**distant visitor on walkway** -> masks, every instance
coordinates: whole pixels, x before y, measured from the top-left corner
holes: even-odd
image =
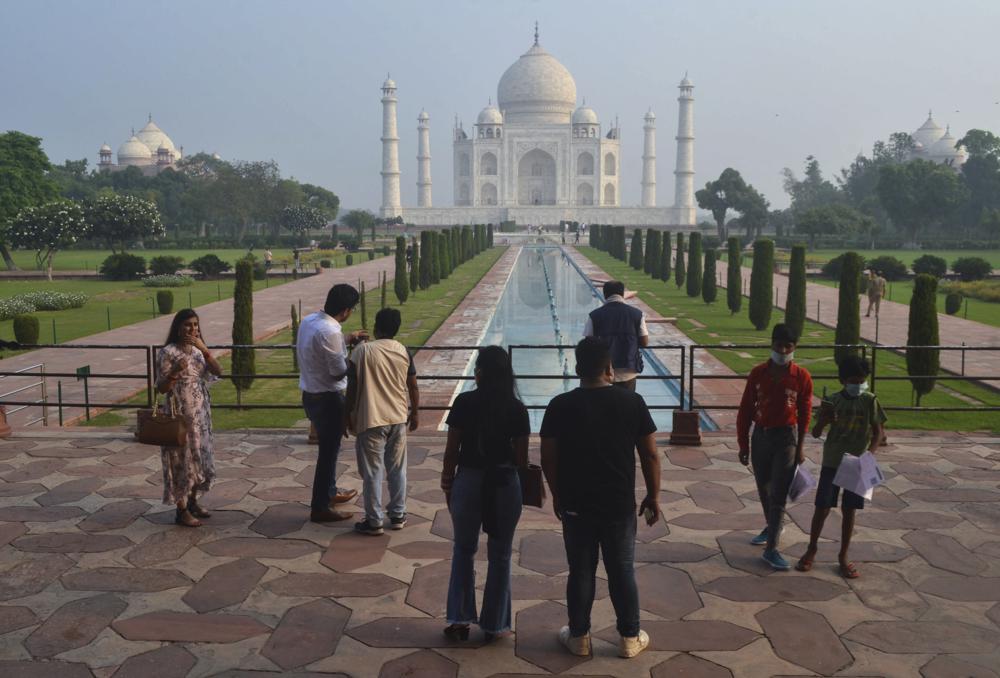
[[[641,348],[648,346],[649,334],[643,312],[625,302],[625,284],[619,281],[607,281],[603,287],[605,302],[601,307],[591,312],[586,322],[583,333],[584,337],[597,337],[605,339],[609,343],[612,359],[614,384],[632,391],[636,389],[636,376],[644,370]]]
[[[648,634],[640,629],[638,591],[634,571],[637,518],[635,495],[635,459],[637,450],[647,493],[637,510],[651,526],[661,518],[658,502],[660,487],[660,466],[656,451],[655,425],[643,397],[633,392],[612,386],[614,374],[610,349],[604,340],[592,337],[583,339],[576,347],[576,371],[580,379],[580,387],[552,399],[545,412],[540,432],[542,466],[551,491],[554,512],[561,521],[569,572],[567,587],[568,625],[559,630],[558,639],[573,655],[586,656],[591,653],[591,612],[594,599],[598,551],[602,555],[620,636],[619,657],[630,658],[642,652],[650,642]]]
[[[357,494],[356,490],[338,490],[335,479],[337,460],[344,431],[345,393],[347,386],[347,347],[369,338],[364,330],[343,335],[342,324],[349,318],[361,298],[355,287],[345,284],[338,284],[329,289],[323,310],[308,315],[302,319],[297,336],[296,351],[300,372],[299,386],[302,391],[303,407],[317,434],[319,447],[312,491],[310,519],[314,522],[334,522],[352,518],[352,513],[337,510],[334,506],[351,501]]]
[[[411,432],[418,427],[419,392],[412,358],[402,344],[394,339],[401,324],[401,315],[397,309],[383,308],[375,315],[374,340],[359,344],[351,353],[348,364],[348,384],[346,400],[346,426],[348,431],[356,436],[356,451],[358,468],[363,480],[364,518],[354,526],[362,534],[379,535],[383,533],[382,482],[387,477],[390,498],[388,508],[391,529],[401,529],[406,525],[407,453],[407,427]]]
[[[442,470],[441,485],[453,522],[454,546],[447,598],[447,638],[463,641],[468,638],[470,624],[478,624],[489,641],[511,630],[511,562],[513,538],[522,510],[522,498],[518,467],[525,468],[528,463],[529,416],[517,393],[514,375],[508,353],[499,346],[480,349],[475,366],[476,389],[462,393],[455,400],[447,419],[449,429]],[[488,567],[481,612],[477,615],[474,559],[481,529],[487,534]]]
[[[881,300],[885,294],[886,286],[886,280],[881,274],[874,269],[869,269],[869,276],[867,282],[868,307],[865,316],[869,318],[874,307],[876,318],[879,314]]]
[[[175,523],[189,527],[197,527],[202,524],[199,519],[209,518],[211,514],[199,505],[197,497],[210,489],[216,476],[212,435],[211,405],[208,386],[221,376],[221,366],[208,349],[202,337],[198,314],[192,309],[182,309],[173,318],[164,346],[157,354],[157,391],[167,396],[161,408],[164,413],[174,412],[183,418],[187,429],[187,444],[182,447],[161,447],[161,455],[164,489],[163,502],[176,505]]]
[[[812,379],[809,371],[792,362],[798,338],[786,324],[776,324],[772,331],[771,355],[769,360],[753,368],[748,376],[737,417],[737,433],[740,462],[745,466],[751,463],[766,524],[765,528],[750,540],[750,544],[766,546],[762,557],[775,570],[787,570],[791,567],[778,550],[788,492],[798,464],[804,461],[803,446],[811,415]],[[751,423],[753,427],[752,440],[750,436]]]

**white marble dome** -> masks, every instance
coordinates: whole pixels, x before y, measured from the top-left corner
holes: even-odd
[[[134,135],[119,147],[117,154],[119,165],[147,164],[153,154],[148,147]]]
[[[499,81],[497,91],[498,107],[505,111],[506,121],[510,123],[522,122],[529,123],[569,123],[576,104],[576,84],[568,69],[536,43],[503,73]]]
[[[932,159],[942,161],[957,158],[961,155],[959,148],[956,148],[957,139],[951,133],[948,127],[944,134],[933,146],[927,150]]]
[[[156,152],[161,146],[165,146],[169,151],[173,152],[175,148],[171,139],[150,119],[147,123],[135,136],[152,152]]]
[[[572,121],[575,124],[598,124],[599,122],[596,112],[591,108],[585,105],[583,105],[576,109],[573,114]]]
[[[499,125],[503,123],[503,117],[499,109],[493,105],[487,105],[479,114],[477,120],[477,124],[482,125]]]
[[[929,112],[927,120],[911,136],[915,142],[919,143],[923,148],[928,150],[944,136],[946,132],[933,118],[931,113]]]
[[[429,120],[429,116],[425,110],[421,110],[420,114],[418,116],[418,121],[425,121]]]
[[[100,146],[99,152],[104,153],[111,153],[112,151],[111,147],[106,143],[105,143]]]

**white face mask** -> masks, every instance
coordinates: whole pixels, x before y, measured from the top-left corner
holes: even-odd
[[[777,365],[782,366],[789,364],[793,359],[794,355],[794,351],[786,354],[772,350],[770,359]]]
[[[853,397],[857,397],[868,390],[868,386],[867,381],[859,384],[845,384],[844,390],[849,396]]]

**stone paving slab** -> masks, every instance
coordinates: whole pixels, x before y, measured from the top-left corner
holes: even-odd
[[[0,676],[22,676],[299,676],[471,676],[511,675],[734,676],[750,678],[781,675],[986,676],[1000,663],[1000,505],[981,491],[996,492],[995,483],[960,471],[1000,472],[1000,441],[981,436],[895,432],[884,461],[889,484],[861,514],[851,552],[862,578],[847,582],[836,573],[840,518],[835,510],[812,573],[775,573],[760,560],[760,549],[747,543],[763,523],[751,477],[735,461],[729,435],[708,433],[698,455],[676,449],[662,457],[664,526],[643,531],[635,549],[642,624],[653,639],[649,650],[631,663],[617,658],[615,620],[602,565],[593,612],[594,657],[568,656],[555,637],[565,618],[566,564],[560,529],[550,508],[525,510],[513,546],[514,635],[487,645],[477,628],[464,643],[449,641],[442,633],[452,546],[450,516],[437,489],[444,435],[420,430],[412,438],[410,501],[408,527],[374,538],[352,533],[352,521],[324,526],[307,522],[308,488],[294,480],[313,453],[301,432],[218,434],[220,502],[226,502],[199,530],[174,526],[172,508],[160,505],[156,458],[135,449],[125,431],[41,431],[0,441],[0,456],[14,482],[0,481],[0,565]],[[781,546],[793,562],[804,549],[811,504],[795,504]],[[361,489],[352,454],[342,456],[344,485]],[[478,591],[482,591],[487,566],[484,541],[476,560]],[[123,497],[117,488],[144,487],[154,490],[150,497]],[[810,439],[807,454],[820,449]]]

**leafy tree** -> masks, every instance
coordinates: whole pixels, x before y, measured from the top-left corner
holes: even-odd
[[[662,249],[660,259],[659,279],[665,282],[670,282],[672,270],[672,237],[670,231],[664,231],[661,236],[662,242]]]
[[[915,274],[928,274],[941,279],[946,274],[948,269],[946,260],[940,257],[929,254],[925,254],[918,258],[913,263],[912,268]]]
[[[824,178],[818,160],[811,155],[806,158],[804,177],[800,180],[790,168],[785,168],[782,172],[784,179],[784,189],[791,199],[791,208],[795,213],[817,207],[839,203],[843,201],[843,196],[834,184]]]
[[[962,138],[958,140],[957,146],[965,146],[970,158],[995,157],[1000,157],[1000,137],[989,131],[978,129],[970,129]]]
[[[736,203],[737,209],[741,212],[740,221],[745,230],[748,239],[755,236],[759,238],[768,220],[769,214],[769,203],[764,196],[751,185],[748,184]]]
[[[234,316],[232,330],[232,341],[234,345],[250,345],[254,343],[253,328],[253,263],[251,259],[245,258],[237,262],[235,274],[235,283],[233,301]],[[232,381],[237,391],[237,402],[241,404],[242,392],[251,388],[256,371],[255,366],[255,349],[234,347],[231,356]]]
[[[701,295],[702,289],[702,276],[703,272],[702,265],[702,238],[700,232],[696,231],[691,233],[688,248],[688,269],[686,279],[686,292],[689,297],[696,297]]]
[[[767,328],[770,324],[773,302],[774,245],[773,241],[766,239],[761,239],[754,242],[753,249],[753,261],[750,284],[749,313],[749,318],[755,329],[759,331]]]
[[[305,204],[312,208],[319,210],[327,222],[335,220],[338,214],[340,206],[340,200],[337,195],[325,188],[307,183],[303,183],[300,187],[304,196]]]
[[[884,255],[872,259],[865,262],[865,267],[871,269],[878,271],[880,275],[889,281],[896,281],[904,279],[907,274],[907,267],[905,263],[894,256]]]
[[[409,291],[415,295],[420,286],[420,260],[421,246],[417,239],[413,237],[412,242],[412,252],[410,264],[409,281]]]
[[[106,241],[113,252],[125,252],[129,242],[152,237],[162,237],[165,232],[158,210],[152,202],[128,195],[112,195],[100,196],[86,208],[86,218],[89,222],[94,236]]]
[[[789,326],[797,337],[802,337],[806,315],[806,294],[807,288],[805,250],[804,245],[794,245],[791,250],[790,262],[785,310],[785,324]]]
[[[965,281],[973,281],[985,279],[992,272],[992,266],[989,261],[979,257],[962,257],[955,260],[952,265],[952,270],[957,274]]]
[[[817,235],[846,236],[863,231],[870,226],[872,220],[851,207],[843,204],[830,204],[807,209],[795,215],[795,231],[808,236],[810,249],[815,248]]]
[[[215,254],[209,253],[190,262],[189,268],[202,275],[206,279],[211,279],[232,268],[229,263],[222,260]]]
[[[918,159],[902,164],[884,166],[880,171],[877,193],[883,206],[896,226],[906,230],[912,243],[920,231],[952,214],[966,196],[966,191],[953,170],[948,166]]]
[[[394,285],[394,292],[397,299],[400,304],[405,303],[409,295],[409,286],[407,277],[406,254],[406,240],[404,236],[398,236],[396,239],[395,264]]]
[[[702,281],[701,290],[702,298],[706,304],[715,303],[717,296],[717,291],[716,268],[718,256],[716,249],[711,247],[705,249],[704,258],[704,271]]]
[[[984,228],[989,231],[990,214],[1000,208],[1000,156],[992,155],[977,155],[970,157],[962,167],[961,180],[968,193],[968,200],[961,207],[962,220],[966,226],[973,228]]]
[[[17,270],[4,239],[5,226],[9,225],[24,209],[40,205],[54,199],[59,195],[58,186],[50,176],[52,167],[47,156],[41,146],[41,139],[15,131],[0,134],[0,251],[8,270]]]
[[[835,343],[839,345],[855,345],[860,343],[860,290],[862,272],[864,261],[862,257],[855,252],[848,252],[843,255],[839,287],[838,314],[835,335]],[[841,348],[836,348],[834,358],[838,364],[845,358],[852,355],[857,355],[857,349]]]
[[[727,305],[732,315],[740,311],[742,303],[742,255],[739,238],[735,236],[730,236],[727,241]]]
[[[284,207],[280,214],[279,221],[281,226],[295,235],[304,236],[310,232],[324,227],[327,219],[319,209],[305,205],[291,205]]]
[[[743,200],[747,185],[737,170],[727,167],[716,180],[706,183],[705,187],[694,194],[699,206],[703,209],[711,211],[715,220],[720,241],[724,241],[727,237],[726,218],[727,211],[731,209],[740,211],[737,206]]]
[[[684,234],[680,231],[677,235],[677,239],[676,262],[674,271],[675,283],[678,289],[685,284],[687,274],[685,264]]]
[[[78,204],[68,200],[58,200],[41,205],[25,208],[5,230],[5,240],[15,247],[36,249],[36,261],[39,268],[44,268],[48,281],[52,282],[52,264],[57,251],[71,246],[81,238],[86,237],[89,227],[85,220],[83,211]]]
[[[635,229],[631,241],[631,245],[629,261],[630,266],[636,270],[642,270],[644,261],[643,249],[642,234],[640,229]]]
[[[920,406],[921,398],[933,390],[936,379],[918,378],[912,377],[934,377],[938,374],[940,357],[938,349],[913,347],[939,346],[939,330],[936,306],[937,296],[937,279],[930,275],[920,274],[915,277],[909,312],[906,357],[907,371],[911,379],[911,383],[916,394],[916,405]]]
[[[353,231],[359,245],[363,241],[365,231],[374,227],[375,217],[371,212],[361,209],[355,209],[348,212],[341,220],[344,224]]]

